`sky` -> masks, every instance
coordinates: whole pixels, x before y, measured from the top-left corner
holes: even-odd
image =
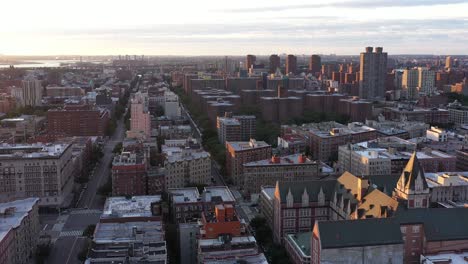
[[[381,46],[390,54],[468,54],[468,0],[266,0],[102,0],[82,0],[78,1],[62,0],[16,0],[2,2],[0,21],[0,54],[9,55],[142,55],[243,55],[248,53],[262,55],[287,53],[300,54],[328,54],[355,55],[364,50],[364,46]]]

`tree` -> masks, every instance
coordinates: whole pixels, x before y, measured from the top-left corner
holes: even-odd
[[[88,237],[86,240],[85,238],[85,242],[82,248],[78,253],[77,256],[78,260],[83,261],[85,261],[87,257],[90,244],[89,239]]]
[[[91,238],[93,236],[96,226],[97,225],[91,224],[93,225],[88,225],[83,232],[82,236],[88,237]]]
[[[117,154],[120,153],[121,153],[123,147],[122,142],[120,142],[116,144],[112,152]]]

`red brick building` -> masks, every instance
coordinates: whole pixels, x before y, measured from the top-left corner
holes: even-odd
[[[226,142],[226,168],[228,176],[231,177],[236,185],[243,185],[243,164],[250,162],[271,158],[272,151],[271,146],[266,143],[262,141],[257,141],[252,139],[247,142]]]
[[[57,109],[52,109],[47,112],[48,133],[55,134],[64,134],[68,136],[105,136],[110,116],[107,110],[95,108],[89,105],[68,105],[63,108]]]
[[[112,192],[113,196],[126,195],[146,195],[146,190],[147,168],[143,158],[135,153],[126,152],[122,152],[122,154],[115,157],[113,161],[112,172]]]

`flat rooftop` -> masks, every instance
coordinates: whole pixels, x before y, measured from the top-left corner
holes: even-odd
[[[344,125],[334,121],[329,122],[313,123],[304,124],[300,126],[290,126],[288,127],[301,130],[315,135],[324,138],[328,138],[338,136],[349,135],[363,133],[367,132],[376,131],[375,129],[358,122],[350,123],[348,125]]]
[[[222,201],[223,202],[234,202],[236,201],[232,193],[228,187],[226,186],[210,186],[204,188],[203,197],[205,202],[212,202],[215,197],[219,197]]]
[[[148,242],[157,242],[164,241],[164,231],[163,227],[162,222],[158,221],[153,221],[149,222],[135,222],[113,223],[98,223],[95,230],[94,237],[93,241],[100,244],[107,243],[128,243],[137,241]]]
[[[468,256],[468,252],[458,253],[443,253],[435,255],[424,255],[425,261],[425,263],[430,264],[444,263],[459,264],[466,264],[467,262]]]
[[[272,147],[264,141],[260,141],[253,140],[249,141],[228,141],[227,144],[231,146],[235,151],[239,151],[259,148]]]
[[[310,251],[312,232],[300,232],[302,233],[293,234],[289,234],[288,233],[287,238],[295,248],[296,251],[301,253],[303,256],[307,256],[310,257]]]
[[[22,199],[4,203],[0,203],[0,241],[2,241],[9,231],[20,226],[22,221],[28,214],[32,209],[35,204],[39,202],[39,198],[29,198],[25,199]]]
[[[34,158],[57,157],[61,156],[65,151],[72,144],[64,143],[57,143],[53,144],[51,143],[45,144],[41,143],[27,144],[12,144],[2,143],[0,146],[0,158]]]
[[[317,162],[313,161],[306,157],[301,154],[293,154],[291,155],[276,157],[278,158],[278,162],[277,163],[273,162],[273,158],[256,161],[243,164],[244,167],[267,166],[278,166],[299,165],[310,165],[317,164]],[[304,157],[304,162],[299,162],[300,157]]]
[[[168,191],[172,196],[172,201],[174,204],[193,203],[200,201],[200,195],[198,191],[198,188],[194,187],[190,187],[188,188],[179,188],[169,189]]]
[[[182,161],[187,160],[191,160],[205,158],[211,157],[209,153],[201,149],[194,149],[175,147],[170,147],[168,148],[164,148],[162,152],[166,155],[166,161],[170,163]]]
[[[275,186],[262,186],[261,189],[261,193],[263,193],[269,200],[273,200],[274,198],[275,188],[276,190]]]
[[[153,216],[152,208],[152,204],[161,202],[161,195],[154,195],[152,196],[134,196],[128,199],[125,197],[110,197],[106,200],[101,218],[114,218],[137,217],[149,217]]]
[[[200,247],[219,246],[223,245],[226,243],[224,241],[216,238],[217,239],[200,239],[199,238],[198,243]],[[252,243],[256,243],[256,241],[254,237],[252,236],[235,236],[237,237],[232,237],[231,244],[235,244]]]
[[[425,175],[428,185],[430,188],[443,186],[468,186],[468,172],[439,172],[435,173],[425,173]]]

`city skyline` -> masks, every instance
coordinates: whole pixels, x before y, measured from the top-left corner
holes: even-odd
[[[463,45],[468,39],[468,15],[463,11],[468,9],[468,1],[463,0],[435,1],[390,1],[384,0],[330,1],[313,1],[295,0],[286,5],[270,1],[251,2],[243,0],[228,4],[209,0],[195,2],[175,1],[161,3],[139,0],[130,5],[123,1],[101,2],[86,0],[71,6],[56,0],[48,0],[40,2],[19,1],[4,3],[4,10],[21,10],[20,17],[18,12],[6,12],[0,19],[0,23],[9,26],[0,28],[0,55],[96,55],[131,54],[166,55],[227,55],[284,53],[299,54],[325,54],[358,55],[364,46],[384,46],[388,54],[468,54]]]

